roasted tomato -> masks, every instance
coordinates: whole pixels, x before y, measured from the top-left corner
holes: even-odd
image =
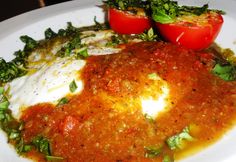
[[[216,38],[222,26],[223,22],[223,18],[219,13],[213,12],[208,12],[208,13],[200,15],[201,16],[184,16],[177,18],[175,22],[173,23],[162,24],[156,21],[156,25],[160,33],[163,37],[165,39],[175,44],[181,45],[186,47],[190,49],[199,50],[209,47],[211,44]]]
[[[137,12],[137,14],[131,13],[133,12],[119,10],[114,8],[109,8],[108,13],[108,18],[110,26],[114,31],[120,34],[137,34],[141,33],[150,28],[151,28],[151,20],[144,14],[144,11],[140,12]],[[141,13],[143,14],[138,14]]]

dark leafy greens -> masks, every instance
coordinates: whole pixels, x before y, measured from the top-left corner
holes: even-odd
[[[18,77],[25,75],[27,72],[22,66],[18,66],[14,61],[8,62],[7,62],[2,58],[0,58],[0,83],[5,83],[10,81]]]
[[[78,88],[76,83],[74,79],[69,85],[70,92],[72,92],[72,93],[76,91],[77,87]]]
[[[189,127],[185,127],[180,133],[175,135],[168,138],[166,142],[167,142],[167,144],[171,150],[180,149],[183,147],[183,142],[186,141],[192,141],[193,139],[193,138],[189,133]]]
[[[57,36],[57,32],[56,34],[51,28],[49,28],[45,30],[45,39],[51,39]]]
[[[69,101],[66,97],[62,97],[64,98],[61,98],[58,102],[57,106],[60,106],[68,103]]]
[[[5,91],[3,87],[0,87],[0,126],[2,130],[6,132],[9,142],[15,144],[16,149],[19,154],[26,152],[31,150],[32,146],[30,144],[26,144],[21,136],[21,130],[23,129],[23,125],[25,125],[21,122],[19,122],[15,119],[13,117],[10,110],[8,109],[9,103],[9,102],[5,94]]]
[[[146,147],[144,148],[146,153],[145,152],[145,157],[149,158],[153,158],[158,156],[158,154],[159,156],[162,151],[162,148],[158,148],[153,146],[148,146],[150,147]]]
[[[152,12],[152,18],[157,22],[159,22],[163,24],[169,23],[173,23],[175,21],[176,17],[184,15],[195,15],[199,16],[200,15],[208,12],[211,11],[217,12],[221,14],[224,14],[224,12],[220,10],[212,10],[208,8],[208,4],[206,4],[200,7],[192,6],[180,6],[177,1],[167,0],[149,0]]]
[[[10,81],[18,77],[20,77],[26,74],[27,72],[26,66],[27,64],[27,58],[32,50],[36,48],[38,46],[38,42],[36,41],[32,38],[28,36],[24,35],[25,36],[21,36],[20,38],[23,43],[25,43],[24,49],[22,52],[21,50],[17,51],[14,53],[15,57],[12,61],[8,62],[7,62],[2,58],[0,58],[0,83],[5,83]]]
[[[148,3],[146,2],[148,1],[142,0],[107,0],[102,2],[104,2],[104,3],[110,7],[115,8],[122,10],[126,10],[130,7],[146,8]]]
[[[143,33],[139,35],[139,38],[143,40],[144,41],[156,41],[158,37],[154,32],[153,28],[150,28],[148,31]]]
[[[226,65],[222,65],[218,63],[217,63],[213,69],[212,71],[213,73],[214,74],[222,79],[226,81],[232,81],[236,80],[236,67],[230,64]]]

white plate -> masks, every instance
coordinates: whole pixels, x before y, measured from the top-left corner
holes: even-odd
[[[97,20],[101,22],[104,21],[105,17],[104,13],[101,8],[97,7],[97,5],[101,5],[101,1],[95,0],[79,0],[64,3],[32,11],[7,20],[0,23],[0,57],[4,57],[7,61],[13,58],[12,54],[19,49],[23,49],[23,43],[18,39],[22,35],[28,35],[36,39],[40,39],[44,38],[44,30],[49,27],[56,31],[61,28],[66,28],[66,22],[72,22],[76,26],[81,26],[93,24],[93,20],[94,16],[97,16]],[[225,48],[230,48],[236,52],[236,10],[235,12],[236,4],[236,0],[230,0],[225,1],[221,0],[181,0],[180,3],[190,5],[202,5],[209,2],[209,7],[221,9],[227,12],[227,13],[224,17],[225,22],[221,32],[216,41],[220,45]],[[219,142],[192,156],[181,161],[183,162],[236,162],[236,129],[233,129],[224,136]],[[0,132],[0,162],[25,162],[30,160],[19,157],[11,146],[7,144],[7,141],[4,133]]]

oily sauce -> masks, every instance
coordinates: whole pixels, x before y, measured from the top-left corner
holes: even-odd
[[[57,106],[46,103],[33,106],[23,112],[21,119],[26,123],[23,132],[24,141],[30,143],[35,136],[40,135],[46,137],[50,142],[52,155],[62,157],[68,162],[101,161],[107,162],[112,161],[120,162],[133,161],[162,161],[163,157],[166,155],[176,159],[181,158],[187,152],[211,143],[218,139],[227,130],[232,127],[236,114],[236,82],[226,82],[211,73],[210,71],[214,65],[214,55],[209,52],[196,52],[180,47],[166,43],[160,42],[144,42],[128,45],[126,45],[126,49],[117,54],[101,56],[92,56],[87,59],[87,63],[82,72],[82,79],[84,83],[84,89],[80,94],[73,96],[68,96],[69,100],[68,104]],[[142,112],[142,107],[140,103],[140,96],[147,96],[158,97],[158,86],[146,76],[154,72],[167,83],[170,90],[166,110],[159,113],[156,119],[150,121]],[[166,139],[182,131],[187,126],[191,126],[190,133],[194,140],[187,143],[182,150],[170,150],[166,144]],[[157,156],[153,157],[147,157],[147,147],[153,147],[162,149],[161,153]],[[34,150],[25,155],[40,161],[45,161],[44,157]]]

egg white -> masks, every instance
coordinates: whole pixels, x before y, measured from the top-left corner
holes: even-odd
[[[65,96],[80,93],[83,89],[84,84],[80,77],[80,73],[86,64],[86,60],[79,60],[72,57],[66,57],[62,58],[51,55],[48,56],[43,53],[41,54],[34,51],[33,55],[31,65],[32,70],[26,75],[22,77],[16,79],[10,82],[5,85],[5,89],[8,89],[10,106],[9,107],[12,111],[12,113],[15,118],[19,118],[22,111],[30,106],[35,105],[41,103],[48,102],[53,104],[57,104],[59,100]],[[111,36],[114,36],[114,32],[110,30],[106,30],[104,31],[87,31],[82,33],[81,43],[87,45],[88,55],[101,55],[117,53],[123,49],[116,47],[109,47],[105,45],[111,40]],[[156,118],[161,111],[165,110],[168,104],[169,89],[167,83],[158,77],[156,81],[160,82],[159,83],[157,89],[160,89],[154,93],[159,97],[154,98],[150,96],[140,97],[141,101],[141,105],[143,114],[151,117]],[[77,88],[75,92],[71,93],[69,87],[70,83],[74,80],[76,82]],[[51,53],[55,54],[56,53],[55,49],[59,49],[63,46],[59,43],[58,46],[53,47]]]

